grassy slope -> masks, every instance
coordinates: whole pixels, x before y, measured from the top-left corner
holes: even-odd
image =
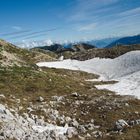
[[[13,100],[12,95],[15,96],[15,99],[21,99],[20,106],[23,106],[23,109],[18,112],[21,114],[27,112],[27,108],[30,102],[33,102],[33,104],[38,104],[37,100],[39,96],[42,96],[45,100],[49,102],[53,96],[58,95],[56,96],[61,96],[66,95],[67,100],[65,101],[65,105],[60,103],[58,107],[55,108],[62,114],[72,117],[76,110],[75,118],[81,123],[86,123],[90,120],[94,118],[95,124],[101,126],[100,130],[104,133],[113,127],[115,121],[119,119],[123,119],[127,120],[132,119],[139,119],[140,115],[134,112],[140,112],[140,104],[139,100],[128,98],[130,97],[119,96],[109,91],[105,90],[98,90],[94,87],[94,83],[88,82],[84,82],[85,79],[94,78],[98,77],[95,75],[89,74],[82,72],[62,70],[60,69],[48,69],[44,68],[40,71],[28,67],[14,67],[12,68],[8,69],[1,68],[0,73],[0,93],[5,95],[8,98],[4,99],[0,99],[1,104],[6,104],[10,107],[16,107],[20,105],[17,102]],[[134,135],[137,139],[139,135],[139,127],[135,127],[127,129],[123,135],[114,134],[111,136],[104,136],[103,139],[114,139],[119,140],[123,137],[127,140],[132,138]],[[71,97],[71,93],[76,92],[82,95],[79,97]],[[42,114],[46,117],[48,116],[39,110],[36,110],[35,114],[39,115]],[[76,101],[83,101],[83,104],[77,106],[73,103]],[[81,110],[83,112],[89,111],[86,115],[81,114]],[[125,102],[129,104],[129,107],[125,106]],[[130,134],[133,132],[133,135]]]
[[[22,49],[15,46],[2,40],[2,42],[0,39],[0,60],[3,60],[4,58],[3,54],[2,56],[2,51],[5,51],[16,56],[17,58],[18,60],[19,58],[19,63],[22,65],[27,65],[31,66],[32,64],[32,66],[39,61],[49,61],[54,60],[55,56],[54,56],[51,54],[47,53],[43,51],[30,51],[26,49]]]
[[[114,122],[120,119],[128,120],[133,119],[140,119],[140,104],[139,100],[131,98],[127,96],[120,96],[106,90],[98,90],[93,86],[98,83],[87,82],[83,80],[88,79],[97,78],[98,76],[90,74],[83,72],[73,71],[58,69],[50,69],[44,68],[40,69],[34,66],[32,67],[23,66],[21,67],[15,66],[13,67],[0,67],[0,94],[4,94],[6,98],[0,98],[0,104],[6,104],[10,107],[16,107],[21,106],[24,108],[19,111],[20,114],[27,112],[27,108],[31,101],[34,105],[38,104],[37,100],[39,96],[42,96],[45,100],[49,102],[54,95],[61,96],[66,95],[65,105],[61,103],[55,109],[59,110],[61,114],[69,116],[74,116],[79,122],[84,124],[90,120],[94,119],[96,125],[101,125],[100,130],[104,133],[110,130],[114,126]],[[101,139],[108,140],[130,140],[134,138],[139,139],[140,134],[139,130],[139,126],[131,128],[127,128],[124,133],[125,134],[120,135],[116,134],[112,134],[112,136],[108,136],[104,135]],[[32,65],[33,63],[32,56],[29,51],[20,49],[16,49],[9,46],[5,48],[9,52],[18,54],[20,58],[21,58],[27,62]],[[35,114],[39,115],[42,114],[47,118],[47,114],[43,114],[42,110],[36,110]],[[78,93],[82,96],[74,97],[70,95],[74,92]],[[79,105],[75,105],[75,101],[83,101],[83,103]],[[89,112],[85,115],[81,114],[81,110],[83,112]],[[21,101],[19,104],[15,99],[20,99]],[[124,106],[127,102],[130,106]],[[105,84],[101,82],[97,84]],[[72,138],[75,139],[77,140],[77,138]]]

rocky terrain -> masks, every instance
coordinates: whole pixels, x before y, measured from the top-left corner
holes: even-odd
[[[140,50],[140,46],[139,44],[127,45],[116,45],[112,47],[104,48],[96,48],[95,46],[86,44],[76,44],[78,45],[73,45],[73,47],[67,48],[63,48],[63,47],[59,45],[55,45],[47,47],[39,47],[31,49],[33,51],[37,50],[40,51],[45,51],[45,52],[53,54],[54,57],[55,55],[55,58],[58,58],[62,56],[65,58],[63,59],[73,59],[82,61],[90,59],[97,57],[102,58],[110,58],[112,59],[122,55],[128,52],[136,50]],[[54,48],[55,46],[55,50]],[[50,48],[52,49],[49,49]]]
[[[32,48],[31,50],[34,50],[45,51],[48,53],[54,54],[52,55],[56,57],[54,58],[58,58],[62,56],[63,56],[64,59],[74,59],[82,61],[90,59],[97,57],[102,58],[110,58],[112,59],[122,55],[128,52],[136,50],[140,50],[140,35],[135,35],[137,36],[123,37],[119,39],[116,38],[116,39],[114,42],[112,38],[112,43],[111,40],[111,39],[106,40],[106,39],[103,40],[111,43],[106,46],[100,48],[100,47],[93,45],[94,43],[94,41],[84,43],[66,44],[68,45],[58,44],[54,44],[56,43],[47,46],[37,47]],[[98,42],[97,40],[98,44],[101,41],[102,44],[102,40],[99,40]],[[95,40],[95,45],[96,43],[96,41]]]
[[[110,81],[106,80],[99,80],[99,75],[91,73],[84,72],[75,65],[72,66],[76,69],[71,70],[43,67],[39,67],[35,64],[38,62],[51,61],[56,61],[57,57],[53,54],[40,50],[27,50],[18,48],[15,46],[4,41],[0,41],[0,48],[1,63],[0,68],[0,139],[3,140],[75,140],[131,140],[133,139],[138,140],[140,136],[140,103],[138,98],[128,95],[122,96],[106,89],[100,89],[95,86],[100,85],[109,85],[116,84],[117,81],[110,79]]]
[[[81,53],[82,52],[73,53],[69,54],[71,53],[63,53],[65,59],[74,59],[82,61],[90,59],[97,57],[102,58],[110,58],[112,59],[122,55],[128,52],[136,50],[140,50],[140,46],[139,44],[137,45],[121,45],[115,46],[111,48],[94,48]]]

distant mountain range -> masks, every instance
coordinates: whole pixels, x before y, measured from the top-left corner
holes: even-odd
[[[105,48],[103,47],[109,48],[113,47],[117,45],[127,45],[136,44],[140,44],[140,35],[136,35],[134,36],[120,37],[107,38],[98,40],[83,41],[75,42],[54,42],[50,40],[35,41],[27,42],[25,41],[21,43],[15,43],[16,46],[23,48],[33,48],[37,47],[38,49],[38,47],[45,48],[47,51],[47,49],[51,51],[56,51],[56,49],[60,48],[66,51],[66,50],[70,50],[71,52],[71,49],[74,45],[79,44],[84,44],[84,45],[86,44],[90,46],[90,45],[92,46],[96,46],[98,48]]]
[[[106,48],[110,48],[118,45],[127,45],[140,44],[140,35],[135,35],[137,36],[133,36],[125,37],[121,38],[113,42],[106,46]]]
[[[107,38],[98,40],[93,40],[85,42],[92,45],[94,45],[98,48],[103,48],[107,46],[111,43],[119,39],[119,37],[115,37],[111,38]]]
[[[57,53],[61,53],[69,51],[70,52],[83,52],[87,50],[89,50],[95,48],[95,46],[88,44],[84,43],[81,43],[77,44],[70,44],[70,46],[66,46],[64,47],[63,45],[57,44],[53,44],[49,46],[45,46],[41,47],[43,46],[39,47],[35,47],[35,49],[40,49],[50,51]],[[32,51],[34,49],[33,47]]]
[[[62,48],[70,48],[75,44],[81,44],[83,43],[95,46],[98,48],[102,48],[105,47],[114,41],[120,38],[116,37],[113,37],[115,38],[108,38],[96,40],[84,41],[71,42],[65,41],[67,42],[63,41],[65,42],[60,42],[56,41],[56,42],[49,40],[34,41],[26,42],[26,41],[15,43],[16,46],[23,48],[30,48],[39,47],[48,46],[52,46],[56,44],[60,44],[60,45],[64,47]]]

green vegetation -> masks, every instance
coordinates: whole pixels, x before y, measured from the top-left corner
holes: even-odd
[[[21,114],[25,113],[31,101],[34,105],[39,103],[37,100],[39,96],[43,97],[47,102],[51,101],[52,96],[63,96],[67,95],[66,98],[65,105],[60,103],[58,107],[54,108],[62,114],[68,116],[73,117],[74,111],[78,112],[74,116],[81,124],[87,122],[92,119],[95,119],[95,124],[101,126],[99,130],[105,133],[106,132],[113,128],[115,122],[119,119],[123,119],[127,120],[132,119],[139,119],[140,115],[134,112],[140,112],[140,104],[139,100],[131,98],[128,96],[120,96],[106,90],[99,90],[94,87],[95,82],[85,82],[84,79],[91,79],[99,77],[97,75],[90,74],[83,72],[64,70],[60,69],[56,69],[42,68],[41,70],[37,68],[25,67],[18,67],[17,66],[10,68],[2,68],[1,66],[0,73],[0,93],[5,95],[7,98],[1,98],[0,101],[2,104],[6,104],[10,107],[18,107],[19,105],[23,107],[19,112]],[[133,128],[127,128],[123,135],[112,134],[112,136],[104,136],[104,139],[114,139],[118,140],[124,137],[124,140],[130,139],[132,138],[131,133],[133,132],[136,138],[138,138],[138,126]],[[47,117],[41,110],[36,110],[35,114],[39,115],[43,115]],[[83,101],[83,103],[78,106],[74,106],[75,101]],[[74,92],[78,93],[82,96],[74,97],[70,95]],[[81,110],[83,112],[89,112],[85,115],[81,114]],[[15,100],[20,98],[20,104]],[[129,107],[124,104],[129,103]],[[105,84],[102,81],[101,84]]]

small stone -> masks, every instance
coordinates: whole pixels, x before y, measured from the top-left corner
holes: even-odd
[[[94,128],[94,124],[88,123],[90,124],[86,125],[87,129],[89,130],[93,130]]]
[[[75,119],[74,119],[72,123],[73,126],[77,128],[78,128],[79,124]]]
[[[138,119],[137,121],[136,119],[136,124],[139,125],[140,123],[140,119]]]
[[[75,92],[71,94],[73,97],[78,97],[80,95],[76,92]]]
[[[79,126],[79,130],[81,133],[85,133],[87,131],[83,125],[81,125]]]
[[[88,132],[86,136],[88,137],[92,137],[91,136]]]
[[[77,137],[81,140],[85,140],[85,138],[81,136],[79,136]]]
[[[20,99],[17,99],[16,102],[19,103],[20,103]]]
[[[40,102],[44,101],[44,98],[40,96],[38,96],[40,97],[36,100]]]
[[[65,117],[65,121],[68,123],[69,123],[73,120],[69,117]]]
[[[54,96],[51,98],[55,101],[60,102],[65,99],[64,98],[63,96]]]
[[[134,111],[136,112],[134,113],[138,115],[140,113],[138,111]]]
[[[28,113],[29,113],[35,110],[31,109],[33,108],[28,107],[27,109]]]
[[[91,119],[91,123],[94,123],[94,119]]]
[[[66,133],[68,138],[72,138],[73,135],[77,135],[77,133],[76,129],[72,128],[68,128]]]
[[[129,125],[131,126],[135,125],[135,121],[133,120],[131,121],[129,121]]]
[[[125,120],[121,119],[117,121],[116,120],[115,126],[115,130],[117,131],[124,130],[122,129],[126,126],[128,126],[128,124]]]
[[[20,105],[18,108],[19,111],[23,109],[22,105],[21,107]]]
[[[0,94],[0,98],[7,98],[2,94]]]
[[[66,136],[65,135],[61,135],[61,133],[58,137],[58,140],[68,140]]]
[[[58,59],[59,61],[63,61],[64,60],[64,56],[60,56]]]
[[[126,104],[124,105],[128,107],[130,105],[128,103],[124,103]]]
[[[99,138],[102,137],[102,132],[100,131],[94,131],[93,133],[92,131],[92,136],[93,134],[95,138]]]

